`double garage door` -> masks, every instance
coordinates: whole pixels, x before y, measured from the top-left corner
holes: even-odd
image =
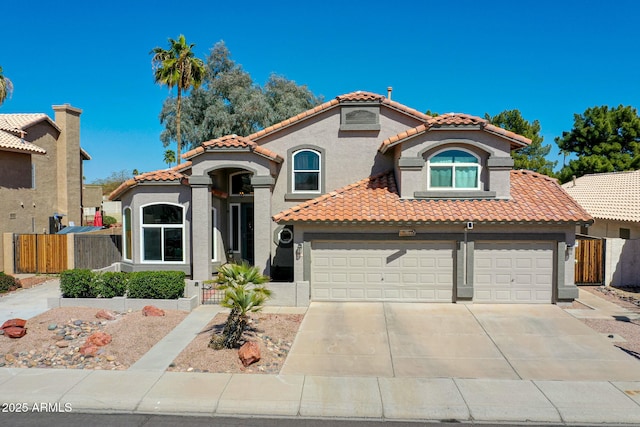
[[[311,277],[311,298],[316,301],[395,301],[452,302],[454,297],[455,257],[455,242],[349,241],[313,241],[312,246]],[[549,242],[476,242],[474,257],[474,302],[511,302],[548,303],[552,302],[553,266],[553,244]]]

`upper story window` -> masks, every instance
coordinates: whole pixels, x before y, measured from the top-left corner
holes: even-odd
[[[184,262],[184,209],[181,205],[159,204],[155,204],[142,207],[142,262]]]
[[[252,174],[249,172],[237,172],[230,175],[230,191],[231,195],[248,195],[253,194],[253,188],[251,184],[251,180]]]
[[[430,158],[428,164],[428,170],[429,188],[436,189],[479,189],[480,163],[479,158],[470,152],[465,150],[455,149],[440,152]]]
[[[308,149],[304,149],[298,151],[293,154],[293,166],[292,170],[293,178],[293,192],[320,192],[321,173],[321,169],[320,153],[316,151]]]

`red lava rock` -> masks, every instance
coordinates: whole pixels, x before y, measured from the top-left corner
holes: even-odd
[[[10,338],[20,338],[26,334],[27,330],[26,328],[15,326],[10,326],[8,327],[3,327],[2,329],[4,330],[4,334]]]
[[[112,339],[111,335],[104,332],[95,332],[86,339],[85,345],[92,345],[100,347],[106,345],[110,343]]]
[[[112,312],[102,309],[96,313],[95,317],[101,319],[111,320],[115,320],[116,317],[115,316]]]
[[[98,351],[98,347],[92,344],[87,341],[80,349],[79,351],[83,356],[88,357],[92,357],[96,355]]]
[[[147,306],[143,307],[142,314],[145,316],[164,316],[165,312],[162,310],[154,306],[148,305],[150,306]]]
[[[22,319],[16,318],[8,320],[0,327],[0,329],[5,329],[9,327],[18,327],[23,328],[27,325],[26,324],[27,321]]]
[[[247,342],[242,345],[238,351],[239,357],[244,367],[246,367],[260,360],[261,356],[260,348],[258,343],[254,342]]]

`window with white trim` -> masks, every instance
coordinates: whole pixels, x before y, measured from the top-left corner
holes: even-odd
[[[320,153],[316,151],[308,149],[303,149],[294,153],[292,157],[293,162],[292,172],[293,192],[320,192],[321,172],[321,166]]]
[[[211,237],[212,247],[212,261],[217,261],[217,238],[218,232],[217,215],[217,211],[215,207],[212,207],[211,218],[211,227],[212,233]]]
[[[142,207],[142,216],[141,220],[142,224],[142,262],[164,262],[175,263],[184,261],[184,206],[168,204],[154,204]]]
[[[460,149],[450,149],[440,152],[432,156],[428,162],[428,178],[429,182],[428,187],[432,189],[479,189],[480,161],[477,156],[468,151]]]

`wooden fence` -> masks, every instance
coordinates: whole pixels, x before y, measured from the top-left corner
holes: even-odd
[[[75,268],[90,269],[97,269],[106,267],[114,263],[122,260],[122,235],[102,235],[76,234],[74,237],[74,255],[75,259],[74,262]]]
[[[51,234],[45,235],[26,234],[16,235],[15,244],[15,269],[16,273],[58,273],[66,269],[68,264],[67,255],[67,236]]]
[[[575,251],[575,284],[602,284],[604,279],[604,239],[577,239],[578,244]]]
[[[46,234],[19,234],[15,236],[14,257],[14,272],[21,273],[56,274],[71,267],[87,269],[97,269],[106,267],[115,262],[122,260],[122,235],[99,235],[77,234],[73,235],[73,260],[68,260],[68,235]]]

